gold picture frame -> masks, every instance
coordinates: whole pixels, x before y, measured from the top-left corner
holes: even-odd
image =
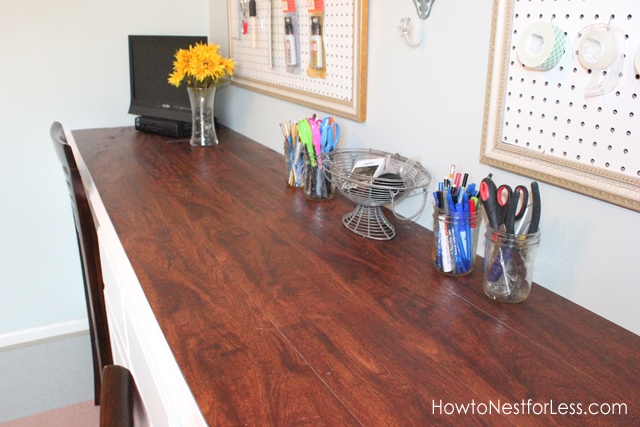
[[[237,66],[230,84],[298,104],[321,110],[327,113],[361,122],[366,121],[368,39],[368,0],[349,0],[340,3],[340,7],[349,7],[353,15],[353,22],[348,25],[337,26],[339,31],[350,31],[349,36],[353,38],[352,57],[352,72],[348,82],[351,86],[352,96],[343,99],[315,92],[304,86],[305,70],[297,76],[291,75],[297,86],[278,83],[277,79],[272,78],[275,72],[266,73],[266,78],[259,78],[242,75],[242,55],[236,56],[236,44],[239,39],[233,21],[238,17],[229,12],[229,35],[231,55],[236,61]],[[269,14],[268,18],[270,31],[269,37],[270,49],[275,50],[280,42],[281,31],[277,30],[279,25],[271,16],[271,10],[278,10],[281,0],[261,0],[267,2]],[[228,0],[228,11],[232,10],[239,0]],[[266,70],[272,63],[259,65]],[[279,78],[286,78],[288,75],[282,74]],[[252,67],[256,66],[253,60]]]
[[[509,122],[504,119],[506,108],[505,99],[512,94],[507,89],[507,82],[514,81],[509,72],[519,72],[525,67],[513,60],[515,39],[518,35],[513,25],[514,17],[521,21],[529,16],[533,19],[555,19],[560,21],[559,25],[565,25],[565,19],[571,19],[571,14],[547,9],[542,10],[538,13],[519,13],[513,7],[522,7],[557,8],[562,6],[555,2],[545,2],[532,5],[516,6],[515,0],[494,0],[490,47],[480,159],[481,162],[626,208],[640,212],[640,179],[629,175],[632,173],[640,175],[640,164],[630,165],[626,174],[585,163],[584,155],[581,162],[559,156],[557,150],[555,156],[542,149],[538,150],[507,143],[503,134],[503,126],[508,126]],[[567,34],[566,61],[571,61],[571,38],[577,33]],[[548,141],[552,132],[543,133],[534,129],[532,140],[536,138]],[[543,79],[543,73],[533,70],[531,79],[534,83]],[[566,67],[565,73],[574,75],[582,71],[577,67]],[[581,95],[575,88],[567,88],[572,96]],[[582,108],[571,110],[576,119]],[[574,9],[576,16],[582,12]],[[529,114],[523,114],[525,122]],[[584,101],[586,110],[588,101]],[[590,142],[584,145],[596,144]]]

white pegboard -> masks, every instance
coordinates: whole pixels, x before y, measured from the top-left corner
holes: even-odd
[[[512,20],[511,45],[505,92],[501,142],[540,152],[548,155],[636,178],[640,176],[640,85],[640,81],[634,68],[634,58],[640,45],[640,1],[636,0],[545,0],[517,0],[514,4]],[[572,52],[574,42],[581,30],[592,24],[609,24],[623,28],[625,35],[623,72],[618,86],[608,94],[586,98],[584,91],[590,78],[590,71],[583,68]],[[566,50],[559,63],[552,70],[540,71],[522,67],[515,50],[519,34],[536,21],[543,21],[560,27],[566,35]]]
[[[323,35],[326,58],[326,78],[308,77],[310,22],[307,1],[297,1],[298,28],[300,39],[300,50],[301,65],[299,74],[287,72],[284,54],[284,14],[281,1],[256,0],[257,17],[256,21],[257,39],[256,47],[253,47],[249,29],[249,35],[231,34],[232,54],[236,63],[235,76],[310,93],[341,101],[353,102],[355,89],[354,54],[354,0],[325,0]],[[238,0],[230,0],[230,8],[237,7]]]

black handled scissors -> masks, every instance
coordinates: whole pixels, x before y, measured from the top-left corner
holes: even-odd
[[[498,230],[504,224],[506,233],[513,234],[515,229],[514,224],[523,217],[527,208],[529,193],[528,189],[521,184],[514,189],[507,185],[496,186],[492,179],[487,177],[483,179],[480,185],[480,197],[483,203],[491,228]]]
[[[527,208],[529,193],[528,189],[524,185],[519,185],[512,190],[510,186],[506,185],[502,185],[497,188],[497,192],[496,195],[501,214],[500,223],[503,224],[514,223],[523,217]],[[514,197],[518,198],[514,201]]]
[[[533,181],[531,184],[532,199],[533,205],[533,210],[530,224],[527,233],[534,233],[538,231],[541,214],[541,200],[539,186],[537,182]]]
[[[492,229],[497,230],[499,229],[501,222],[501,208],[498,203],[497,192],[497,187],[491,178],[487,177],[482,180],[480,184],[479,193],[481,201],[488,219],[489,224]]]

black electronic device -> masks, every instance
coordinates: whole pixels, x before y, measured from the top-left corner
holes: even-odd
[[[191,122],[185,122],[173,120],[142,116],[138,116],[135,120],[135,129],[139,131],[154,133],[167,136],[176,137],[187,137],[191,136],[192,126]]]
[[[136,129],[171,136],[189,136],[191,131],[191,109],[188,94],[185,87],[175,87],[168,83],[169,74],[173,71],[173,63],[176,51],[180,49],[187,49],[198,42],[207,43],[207,36],[129,35],[129,44],[130,88],[131,97],[129,113],[143,116],[136,118]]]

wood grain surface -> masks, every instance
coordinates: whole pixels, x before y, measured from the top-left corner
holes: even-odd
[[[472,274],[458,279],[440,275],[430,266],[432,232],[414,223],[399,221],[388,215],[398,234],[392,241],[374,241],[357,236],[342,225],[341,217],[356,206],[339,195],[327,202],[307,201],[302,190],[287,188],[283,156],[222,126],[218,131],[219,147],[192,148],[186,140],[172,139],[121,128],[73,131],[74,137],[146,295],[189,386],[209,425],[300,426],[547,425],[640,425],[640,337],[535,284],[528,300],[516,305],[499,304],[483,296],[481,259]],[[587,413],[590,404],[626,404],[626,415],[567,414],[578,409]],[[455,405],[468,405],[468,414],[448,414]],[[509,415],[494,408],[489,405],[513,405]]]

